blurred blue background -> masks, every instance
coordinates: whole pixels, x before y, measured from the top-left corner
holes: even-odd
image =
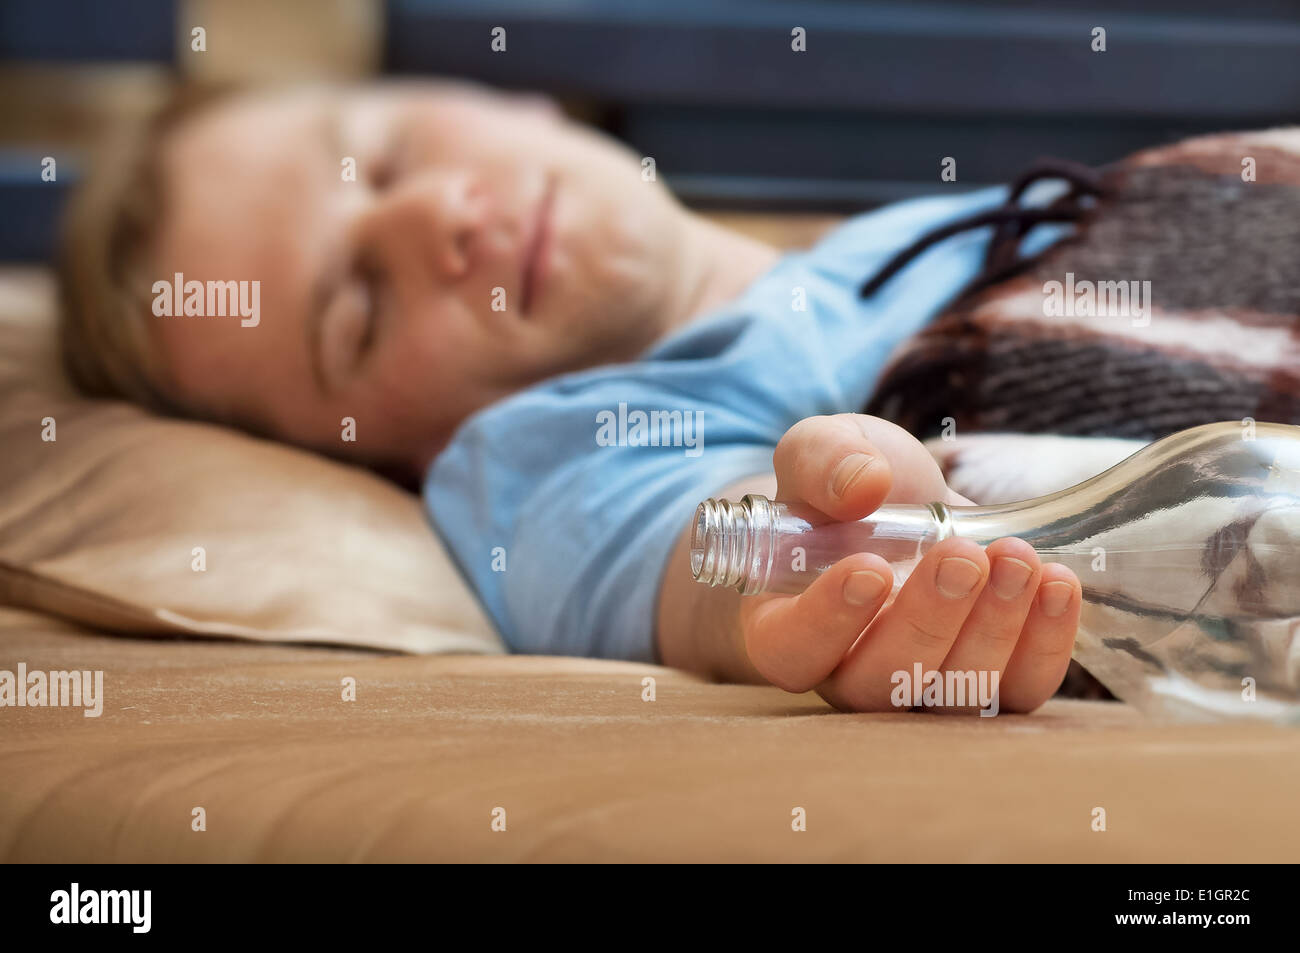
[[[944,3],[887,3],[858,0],[529,0],[3,0],[0,11],[0,259],[41,259],[51,248],[59,203],[93,134],[187,78],[247,80],[425,74],[459,76],[556,95],[572,113],[607,129],[656,159],[657,169],[680,196],[698,207],[848,212],[938,188],[942,157],[956,157],[959,189],[1003,181],[1043,154],[1100,164],[1145,146],[1203,132],[1300,122],[1300,0],[1058,0],[972,0]],[[58,181],[40,181],[40,158],[58,156]],[[189,48],[195,25],[206,29],[206,51]],[[506,29],[506,52],[490,49],[494,27]],[[791,50],[791,32],[806,30],[806,53]],[[1096,27],[1105,29],[1106,52],[1092,50]]]

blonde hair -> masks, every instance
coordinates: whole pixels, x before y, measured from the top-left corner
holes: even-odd
[[[235,90],[228,86],[187,86],[181,88],[144,119],[115,134],[95,155],[90,173],[73,195],[63,221],[59,257],[59,282],[61,302],[60,346],[63,362],[73,383],[88,396],[126,399],[163,413],[185,415],[185,410],[167,396],[160,359],[148,329],[152,295],[149,266],[160,221],[165,212],[165,185],[161,160],[163,142],[173,129]]]

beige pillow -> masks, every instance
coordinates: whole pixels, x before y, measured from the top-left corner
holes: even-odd
[[[88,401],[73,393],[57,362],[53,280],[43,269],[4,268],[0,278],[0,602],[44,611],[102,628],[139,633],[188,633],[264,640],[345,644],[414,652],[501,652],[503,645],[428,524],[418,498],[361,469],[213,426],[160,419],[123,403]]]

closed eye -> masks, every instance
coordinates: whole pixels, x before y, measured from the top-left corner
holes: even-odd
[[[359,367],[368,354],[373,351],[379,332],[384,309],[387,305],[389,294],[388,284],[383,267],[368,257],[361,257],[357,267],[358,282],[361,290],[362,327],[357,337],[353,357],[353,367]]]

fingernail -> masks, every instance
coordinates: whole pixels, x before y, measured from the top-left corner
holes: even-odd
[[[1011,600],[1022,593],[1032,574],[1032,568],[1021,560],[1009,557],[1000,557],[995,559],[990,574],[990,585],[998,596],[1005,600]]]
[[[885,580],[877,573],[870,571],[857,571],[850,574],[845,580],[842,590],[842,597],[847,604],[860,607],[871,604],[878,600],[886,585]]]
[[[947,557],[940,561],[936,575],[936,585],[941,594],[950,599],[962,598],[970,594],[982,578],[981,569],[970,560],[959,557]]]
[[[848,456],[837,466],[831,478],[830,487],[832,495],[837,498],[842,498],[862,473],[872,465],[874,459],[866,454],[856,453]]]
[[[1070,603],[1073,593],[1073,586],[1069,583],[1062,581],[1054,581],[1046,584],[1040,589],[1038,597],[1042,611],[1046,616],[1055,618],[1064,614]]]

